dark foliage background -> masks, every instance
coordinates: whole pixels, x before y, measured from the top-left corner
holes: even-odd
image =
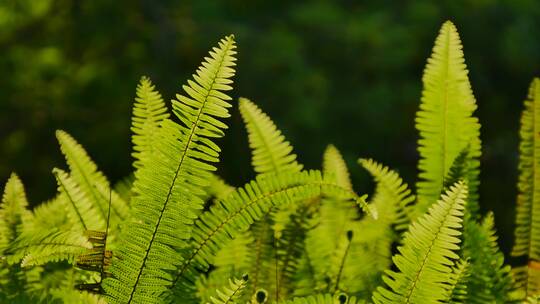
[[[513,231],[519,116],[528,85],[540,65],[540,2],[535,0],[401,1],[287,1],[283,0],[179,1],[139,1],[10,0],[0,2],[0,70],[4,73],[0,80],[0,180],[5,181],[11,171],[17,171],[25,183],[33,205],[54,195],[55,183],[50,170],[55,166],[65,166],[54,137],[54,130],[60,128],[69,132],[83,144],[113,182],[130,173],[130,109],[137,82],[141,75],[149,75],[167,99],[171,99],[197,66],[208,49],[226,34],[235,33],[239,47],[239,63],[234,96],[248,96],[269,113],[293,144],[303,163],[310,168],[319,168],[325,144],[334,143],[345,154],[358,191],[370,191],[372,185],[367,175],[355,164],[358,157],[372,157],[398,170],[410,185],[414,185],[417,159],[414,116],[419,102],[422,70],[440,26],[447,19],[454,20],[461,33],[473,88],[478,101],[483,143],[481,201],[483,210],[494,210],[504,250],[509,251]],[[238,112],[234,109],[229,132],[223,141],[224,151],[220,172],[229,182],[238,185],[252,178],[247,140]]]

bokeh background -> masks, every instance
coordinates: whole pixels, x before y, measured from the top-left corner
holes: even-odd
[[[0,2],[0,178],[3,183],[11,171],[16,171],[25,182],[31,203],[35,205],[53,196],[56,188],[51,168],[65,166],[53,132],[60,128],[69,132],[82,144],[113,182],[129,174],[131,169],[129,128],[132,102],[138,80],[143,75],[150,76],[167,100],[171,99],[195,69],[209,48],[226,34],[235,33],[239,47],[239,62],[234,97],[249,97],[268,112],[294,146],[307,168],[320,168],[322,153],[328,143],[333,143],[342,151],[350,167],[356,189],[361,192],[371,191],[373,184],[356,162],[357,157],[372,157],[398,170],[410,185],[414,186],[417,159],[414,117],[419,103],[422,71],[440,26],[447,19],[453,20],[460,30],[473,89],[478,100],[483,142],[481,204],[484,211],[494,210],[504,252],[508,252],[512,238],[516,190],[519,114],[532,76],[540,74],[540,1],[535,0],[341,1],[232,0],[228,1],[80,0],[9,0]],[[232,184],[240,185],[255,175],[250,168],[247,137],[236,107],[229,122],[231,127],[222,143],[224,150],[219,173]]]

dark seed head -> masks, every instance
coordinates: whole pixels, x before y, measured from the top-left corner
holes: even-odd
[[[265,303],[267,296],[267,292],[263,289],[259,289],[256,293],[256,299],[257,303]]]
[[[248,281],[249,277],[248,274],[244,274],[242,277],[242,278],[244,281]]]
[[[340,304],[346,304],[348,299],[348,296],[345,294],[343,293],[339,295],[338,298]]]
[[[348,230],[346,234],[347,235],[347,239],[350,241],[352,240],[353,236],[353,232],[352,230]]]

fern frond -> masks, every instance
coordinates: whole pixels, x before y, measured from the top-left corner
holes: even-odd
[[[30,233],[25,233],[18,237],[8,249],[6,253],[8,263],[13,264],[22,260],[21,265],[23,267],[38,265],[42,265],[48,262],[54,262],[66,260],[70,263],[74,262],[76,256],[80,254],[86,249],[92,248],[90,242],[78,231],[60,231],[56,229],[51,230],[33,231]]]
[[[19,177],[14,173],[12,173],[5,186],[0,207],[0,255],[7,246],[20,234],[32,223],[33,219],[32,213],[28,209],[28,203],[23,185]]]
[[[420,107],[416,117],[416,127],[420,134],[418,142],[418,149],[421,158],[418,167],[420,172],[417,186],[418,210],[420,214],[426,211],[430,205],[436,201],[444,189],[445,179],[455,159],[464,148],[469,146],[469,155],[470,159],[468,175],[461,178],[467,182],[469,189],[468,205],[476,204],[479,172],[480,142],[479,136],[480,130],[480,125],[477,119],[473,114],[477,107],[470,85],[464,60],[461,42],[456,27],[448,20],[443,25],[435,42],[432,55],[428,60],[423,75],[423,89]]]
[[[527,99],[525,102],[521,120],[520,138],[519,175],[516,217],[515,242],[512,252],[512,256],[521,257],[526,257],[529,262],[540,263],[540,143],[540,79],[536,78],[532,81]],[[525,267],[519,278],[518,284],[525,290],[526,295],[532,295],[540,292],[540,281],[536,281],[531,277],[540,278],[540,270],[530,267]]]
[[[151,81],[148,77],[143,76],[137,86],[135,102],[133,108],[131,129],[133,133],[132,139],[133,147],[132,155],[135,159],[133,166],[137,169],[141,167],[144,159],[152,153],[153,147],[152,143],[158,131],[158,129],[162,121],[169,118],[169,113],[160,93],[155,88]]]
[[[467,288],[468,278],[470,275],[470,270],[469,263],[465,260],[461,260],[456,263],[456,265],[453,269],[453,274],[449,282],[451,288],[449,293],[448,300],[450,304],[462,304],[467,303],[467,294],[468,296]]]
[[[504,256],[498,247],[497,238],[494,228],[494,218],[492,213],[488,213],[480,224],[476,221],[466,219],[466,224],[464,230],[463,254],[465,258],[469,259],[470,267],[470,275],[467,286],[469,296],[466,303],[478,304],[485,303],[508,303],[512,298],[512,294],[514,283],[510,270],[510,266],[504,265]]]
[[[339,186],[332,181],[325,180],[319,171],[308,172],[259,175],[255,180],[234,192],[223,201],[211,207],[209,211],[202,214],[196,222],[196,228],[193,232],[193,247],[185,257],[184,261],[176,276],[175,284],[179,289],[184,284],[190,285],[199,270],[206,271],[217,250],[241,232],[247,230],[252,223],[260,219],[271,208],[291,204],[320,196],[324,192],[346,199],[352,200],[363,206],[364,210],[368,210],[364,197],[360,197],[353,192]]]
[[[60,198],[68,216],[73,224],[81,229],[81,232],[90,229],[105,229],[105,223],[104,218],[100,217],[99,212],[75,182],[72,177],[62,170],[57,168],[52,169],[58,184],[58,190],[61,196]]]
[[[61,193],[54,198],[50,200],[40,204],[33,209],[33,213],[32,230],[36,230],[51,229],[52,227],[56,228],[60,230],[70,230],[73,224],[71,221],[70,216],[65,212],[59,212],[59,210],[65,210],[65,198]]]
[[[322,164],[324,174],[334,174],[336,180],[338,184],[348,189],[352,189],[349,172],[345,161],[342,156],[339,150],[333,145],[328,145],[323,155],[323,166]]]
[[[248,131],[249,143],[252,150],[252,162],[254,169],[257,173],[264,173],[282,171],[286,171],[298,172],[303,168],[296,160],[296,156],[292,151],[293,149],[269,117],[263,112],[252,102],[245,98],[239,98],[239,108],[243,119],[246,125]]]
[[[248,275],[244,275],[241,279],[229,279],[229,285],[216,290],[216,297],[211,297],[210,300],[212,304],[233,304],[237,303],[237,299],[241,296],[243,291],[245,287],[248,279]],[[207,303],[210,304],[210,302]]]
[[[411,206],[415,199],[408,187],[399,176],[397,172],[391,170],[387,167],[371,159],[359,159],[359,164],[363,166],[373,177],[377,184],[375,194],[372,199],[372,204],[375,205],[380,212],[380,219],[391,225],[395,225],[397,231],[402,231],[406,229],[412,219]]]
[[[110,303],[156,303],[159,295],[166,292],[171,283],[171,277],[167,271],[175,270],[182,260],[177,250],[186,246],[186,240],[191,237],[191,226],[203,206],[204,187],[208,185],[209,174],[216,168],[210,164],[218,161],[220,149],[212,139],[222,137],[227,126],[218,119],[229,117],[228,109],[231,105],[226,101],[232,99],[223,92],[232,89],[231,85],[236,57],[234,37],[230,36],[221,40],[218,47],[214,48],[193,76],[194,81],[188,79],[188,84],[183,86],[186,96],[178,94],[172,104],[174,114],[180,120],[179,124],[167,119],[163,121],[153,144],[153,153],[147,158],[143,158],[143,166],[136,172],[131,213],[132,220],[126,224],[121,233],[117,253],[111,271],[114,277],[106,279],[103,285]]]
[[[58,130],[56,134],[61,150],[65,157],[70,169],[69,175],[72,177],[73,182],[77,184],[81,192],[94,207],[98,211],[98,215],[103,223],[107,220],[109,197],[109,192],[110,185],[106,178],[84,149],[74,138],[64,131]],[[118,222],[126,216],[127,208],[127,204],[113,192],[113,196],[118,198],[112,202],[111,208],[112,212],[111,222],[115,223],[110,227],[114,228]],[[105,227],[99,227],[100,230]]]
[[[450,188],[436,204],[432,205],[427,213],[413,222],[406,233],[403,245],[398,248],[399,253],[392,258],[399,272],[388,270],[384,280],[389,289],[379,287],[372,298],[375,303],[442,303],[451,286],[447,282],[452,272],[453,261],[459,258],[456,252],[459,248],[463,213],[465,206],[465,200],[467,196],[467,186],[460,182]]]

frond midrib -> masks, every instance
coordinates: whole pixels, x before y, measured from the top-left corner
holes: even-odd
[[[187,141],[178,166],[169,189],[163,206],[160,211],[158,219],[144,256],[143,261],[138,273],[137,278],[134,284],[127,304],[131,303],[137,287],[148,257],[150,250],[152,246],[164,212],[167,206],[179,173],[187,154],[193,141],[192,139],[196,129],[197,129],[200,118],[208,100],[208,96],[212,90],[219,72],[231,45],[231,40],[228,40],[225,50],[214,73],[210,87],[207,91],[201,106],[199,110],[195,121],[192,125]]]

